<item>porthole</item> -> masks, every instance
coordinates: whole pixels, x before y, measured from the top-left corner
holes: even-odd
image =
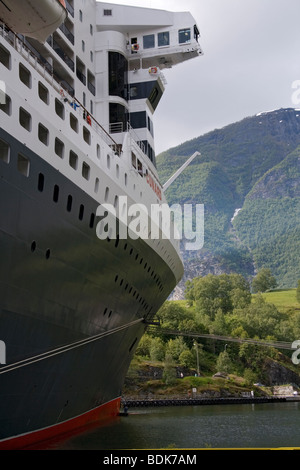
[[[58,185],[56,185],[54,186],[53,197],[53,201],[57,203],[58,201],[59,193],[59,189]]]
[[[73,200],[71,195],[69,195],[67,201],[67,211],[70,212],[71,212],[72,206],[72,200]]]
[[[92,228],[94,227],[95,215],[93,212],[90,217],[90,220],[89,227]]]
[[[43,191],[44,187],[44,175],[41,173],[39,173],[38,180],[38,189],[41,193]]]
[[[84,205],[81,204],[80,206],[79,213],[79,220],[83,220],[84,210]]]

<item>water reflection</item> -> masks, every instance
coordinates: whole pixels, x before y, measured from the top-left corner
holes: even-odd
[[[62,442],[52,444],[51,449],[101,450],[138,449],[187,448],[191,449],[216,448],[259,448],[300,447],[300,438],[298,432],[300,422],[299,403],[277,403],[275,404],[218,405],[207,406],[133,409],[129,411],[129,417],[121,417],[109,424],[92,429]]]

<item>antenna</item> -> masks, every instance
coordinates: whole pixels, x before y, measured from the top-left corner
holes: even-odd
[[[191,162],[199,155],[202,155],[198,152],[196,152],[177,170],[174,174],[163,186],[163,191],[165,191],[178,177]]]

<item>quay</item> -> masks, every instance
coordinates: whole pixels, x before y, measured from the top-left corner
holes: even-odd
[[[171,399],[145,399],[141,400],[127,399],[122,399],[122,405],[124,409],[138,408],[143,407],[157,407],[180,406],[190,406],[213,405],[253,404],[272,403],[289,402],[300,401],[298,397],[277,397],[254,397],[220,398],[205,398]]]

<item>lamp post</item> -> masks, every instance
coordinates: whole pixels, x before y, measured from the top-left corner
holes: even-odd
[[[197,360],[197,376],[200,376],[199,366],[199,362],[198,347],[198,343],[196,342],[194,342],[195,350],[196,348]]]

